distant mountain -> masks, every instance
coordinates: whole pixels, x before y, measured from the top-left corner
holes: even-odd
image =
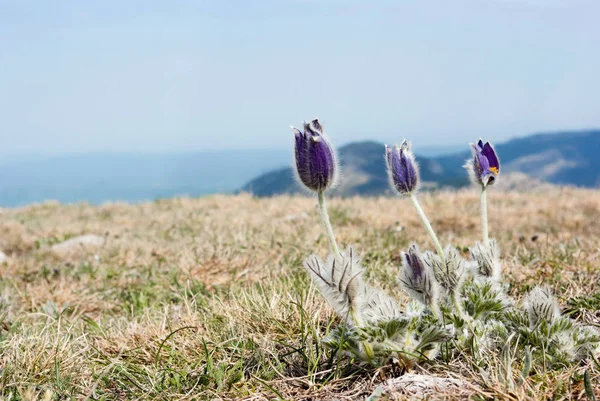
[[[18,206],[51,199],[66,203],[85,201],[96,204],[111,201],[136,202],[183,195],[198,196],[219,192],[232,193],[242,189],[260,196],[299,192],[291,168],[275,169],[281,166],[290,166],[291,150],[230,150],[168,154],[97,153],[48,157],[23,157],[11,156],[10,160],[0,157],[0,207]],[[600,130],[533,135],[512,140],[496,146],[501,158],[503,176],[510,172],[522,172],[551,183],[596,187],[600,187],[600,159],[597,155],[600,144]],[[339,195],[374,195],[388,193],[383,144],[371,141],[347,144],[339,149],[344,177],[335,192]],[[427,187],[436,188],[444,186],[458,187],[467,184],[467,177],[462,166],[470,154],[466,146],[464,152],[439,155],[441,149],[423,148],[428,157],[417,157],[421,167],[421,175]],[[523,188],[528,184],[521,174],[511,187]]]
[[[537,134],[511,140],[495,146],[501,161],[502,173],[521,172],[541,180],[556,184],[567,184],[588,187],[600,187],[600,158],[598,154],[600,147],[600,130],[589,130],[585,131],[570,131],[546,134]],[[354,143],[341,147],[339,151],[343,174],[340,185],[334,190],[334,194],[343,196],[362,195],[377,195],[389,193],[384,157],[384,144],[369,141]],[[436,157],[417,157],[420,167],[422,179],[426,187],[434,188],[443,186],[458,187],[468,184],[467,176],[463,167],[465,160],[471,156],[468,149],[462,152]],[[295,181],[292,168],[288,167],[268,172],[250,181],[242,187],[241,191],[250,192],[258,196],[268,196],[286,193],[294,193],[303,191]]]
[[[0,207],[15,206],[52,199],[65,203],[84,201],[92,203],[101,203],[109,201],[124,201],[133,202],[184,195],[197,196],[219,192],[233,192],[253,177],[289,162],[291,156],[288,152],[279,150],[223,150],[170,154],[98,153],[47,157],[12,157],[10,161],[0,161]]]

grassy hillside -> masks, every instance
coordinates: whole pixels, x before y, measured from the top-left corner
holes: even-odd
[[[45,204],[16,209],[4,209],[0,214],[0,248],[8,257],[0,266],[0,399],[95,399],[99,400],[220,399],[361,400],[371,394],[378,384],[403,372],[372,369],[343,358],[338,362],[320,345],[320,339],[340,322],[311,285],[301,261],[314,251],[325,257],[328,245],[320,227],[314,199],[302,197],[276,197],[262,200],[243,195],[169,200],[134,205],[110,204],[101,206]],[[490,229],[501,245],[504,276],[516,298],[532,286],[545,281],[559,296],[561,307],[571,310],[573,318],[600,326],[600,193],[590,190],[558,189],[542,194],[503,193],[490,190]],[[340,242],[354,245],[362,254],[369,282],[380,285],[402,304],[408,301],[395,282],[400,253],[414,240],[423,248],[432,249],[408,201],[389,198],[349,198],[330,200],[332,222]],[[520,387],[512,388],[502,380],[499,360],[484,369],[476,369],[465,360],[461,363],[432,362],[411,371],[466,380],[470,385],[448,393],[437,392],[432,399],[471,395],[486,399],[584,399],[582,372],[589,368],[594,383],[600,383],[600,368],[593,364],[556,372],[534,371]],[[421,195],[422,203],[442,241],[466,248],[479,238],[477,192],[469,190]],[[105,244],[57,249],[54,245],[83,234],[95,234],[105,239]],[[512,373],[517,378],[523,361],[511,361]],[[397,392],[382,399],[412,399],[409,395]]]

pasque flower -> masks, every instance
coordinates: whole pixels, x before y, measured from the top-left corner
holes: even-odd
[[[489,237],[487,215],[487,193],[486,188],[495,182],[500,172],[500,164],[496,152],[489,142],[484,143],[480,138],[476,144],[470,144],[472,155],[472,159],[467,161],[464,166],[468,171],[471,181],[475,184],[481,186],[481,218],[483,245],[489,248]]]
[[[400,284],[412,298],[431,308],[434,315],[439,315],[438,303],[439,285],[430,266],[425,263],[416,245],[412,244],[407,253],[402,253],[402,270],[400,271],[399,280]]]
[[[401,195],[410,195],[418,189],[419,177],[418,167],[410,148],[410,143],[403,141],[400,147],[396,146],[392,147],[386,147],[386,158],[388,174],[390,185],[394,187]]]
[[[337,164],[335,151],[323,135],[323,128],[317,118],[308,123],[304,122],[304,132],[292,127],[295,137],[295,149],[296,171],[300,182],[309,189],[316,192],[322,192],[332,187],[335,183],[337,175]]]
[[[419,172],[418,165],[412,152],[410,143],[404,140],[400,146],[386,147],[386,153],[385,155],[390,186],[397,190],[400,194],[409,197],[420,217],[442,260],[444,256],[440,243],[431,225],[417,199],[416,194],[419,184]]]
[[[465,167],[469,172],[471,179],[474,183],[482,185],[483,187],[491,185],[495,182],[500,171],[499,161],[496,152],[489,142],[484,143],[481,139],[475,144],[470,144],[472,152],[472,159],[468,161]]]
[[[330,145],[323,133],[323,128],[318,119],[313,119],[310,123],[304,122],[304,132],[292,127],[295,138],[295,150],[296,172],[297,177],[300,182],[309,189],[317,193],[320,215],[325,228],[327,236],[334,254],[339,256],[340,252],[331,225],[327,210],[324,194],[325,191],[335,185],[339,169],[337,165],[337,160],[334,148]]]
[[[349,352],[356,358],[375,366],[391,363],[409,368],[413,363],[433,359],[444,343],[452,339],[450,346],[445,348],[444,359],[469,357],[476,361],[483,361],[494,351],[501,360],[505,349],[510,349],[509,359],[524,358],[523,378],[528,378],[533,363],[542,363],[543,369],[580,364],[584,360],[600,357],[600,332],[591,326],[582,326],[561,315],[556,298],[545,288],[534,289],[525,299],[523,311],[506,293],[507,287],[501,285],[499,252],[495,241],[489,238],[487,222],[487,189],[497,178],[499,171],[498,157],[491,145],[480,140],[471,146],[473,157],[467,162],[468,171],[481,192],[482,241],[470,248],[472,261],[467,262],[462,255],[462,249],[450,245],[443,249],[418,199],[419,171],[409,145],[405,140],[401,145],[386,149],[385,155],[389,181],[393,190],[410,199],[434,245],[437,253],[429,251],[421,252],[415,244],[401,254],[401,266],[398,272],[398,284],[413,299],[402,311],[394,299],[384,291],[369,286],[363,277],[364,270],[352,247],[339,251],[326,207],[324,191],[332,186],[336,177],[336,163],[334,150],[325,139],[318,119],[304,124],[304,133],[294,128],[297,179],[317,194],[320,214],[332,250],[325,261],[314,255],[303,262],[313,282],[333,309],[347,323],[332,330],[321,342],[336,352]],[[466,280],[468,268],[474,273],[474,280]]]

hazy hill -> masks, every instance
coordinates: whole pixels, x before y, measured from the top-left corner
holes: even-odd
[[[65,203],[83,201],[94,203],[119,200],[133,202],[184,195],[197,196],[219,192],[234,192],[240,189],[262,196],[299,191],[290,168],[272,170],[280,166],[291,166],[291,148],[283,150],[231,150],[166,154],[100,153],[46,157],[0,159],[0,207],[15,206],[52,199]],[[600,183],[600,159],[595,157],[600,145],[600,130],[533,135],[497,145],[503,167],[503,173],[520,171],[552,183],[597,187]],[[370,195],[386,193],[388,189],[383,155],[384,144],[369,141],[350,144],[339,148],[344,171],[343,179],[336,193],[343,195]],[[418,157],[423,179],[431,186],[460,186],[466,183],[466,175],[462,167],[469,151],[440,156],[439,150],[426,148],[420,149],[429,157]],[[520,188],[527,185],[521,178]]]
[[[571,131],[547,134],[537,134],[511,140],[496,146],[502,165],[502,173],[520,172],[551,183],[593,187],[600,187],[600,158],[596,156],[600,148],[600,129],[586,131]],[[385,169],[384,152],[384,144],[369,141],[349,144],[338,149],[343,170],[342,180],[335,192],[339,195],[348,196],[357,194],[364,195],[386,194],[389,190]],[[417,158],[421,167],[421,176],[426,185],[435,187],[446,186],[458,187],[467,184],[467,175],[462,167],[471,152],[467,149],[463,152],[431,158],[419,157],[417,148]],[[242,187],[242,191],[247,191],[259,196],[265,196],[302,191],[294,180],[292,168],[288,167],[268,172],[252,180]]]
[[[52,199],[67,203],[81,201],[96,203],[119,200],[133,202],[184,195],[197,196],[218,192],[233,192],[253,177],[289,162],[291,155],[277,150],[224,150],[220,151],[167,154],[104,153],[70,155],[55,157],[29,157],[0,162],[0,206],[15,206]]]

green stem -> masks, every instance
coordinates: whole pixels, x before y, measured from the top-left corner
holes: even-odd
[[[489,234],[488,229],[487,206],[487,193],[486,188],[484,185],[482,188],[480,200],[481,206],[481,219],[482,233],[483,245],[487,248],[489,248]]]
[[[411,193],[410,198],[422,222],[425,227],[428,234],[433,242],[437,252],[441,259],[443,265],[445,265],[445,258],[443,250],[437,237],[431,225],[415,195]]]
[[[336,256],[340,254],[334,235],[327,210],[323,191],[318,191],[318,199],[320,214],[321,219],[324,225],[327,237],[330,243],[331,248]]]

